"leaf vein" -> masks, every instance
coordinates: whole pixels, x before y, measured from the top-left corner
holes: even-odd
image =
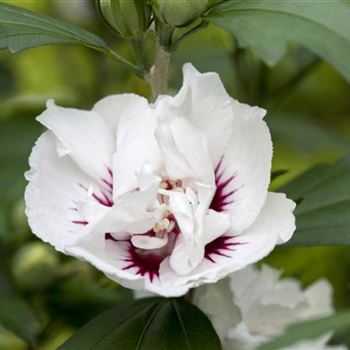
[[[182,333],[183,331],[185,341],[188,349],[191,350],[192,350],[192,348],[190,344],[190,342],[188,338],[188,334],[187,333],[184,325],[179,311],[175,301],[173,300],[172,299],[172,303],[177,317],[179,321],[179,323],[181,327]]]

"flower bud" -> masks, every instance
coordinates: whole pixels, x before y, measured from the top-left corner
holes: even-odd
[[[151,16],[151,12],[146,0],[97,0],[97,4],[98,10],[105,21],[109,26],[121,36],[128,39],[135,38],[143,34],[147,29],[150,23]]]
[[[174,1],[166,0],[152,0],[153,9],[156,15],[161,21],[174,26],[183,26],[189,24],[198,18],[207,8],[209,4],[210,0],[178,0]]]
[[[38,289],[43,288],[49,285],[55,277],[58,266],[58,257],[56,252],[49,246],[40,242],[33,242],[27,244],[16,252],[13,260],[12,269],[13,275],[16,282],[19,286],[25,289]]]

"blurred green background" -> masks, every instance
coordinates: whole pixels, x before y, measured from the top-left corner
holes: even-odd
[[[29,230],[24,213],[23,192],[25,184],[23,173],[28,168],[27,160],[35,140],[42,131],[35,118],[45,107],[46,98],[54,98],[58,104],[82,108],[91,108],[95,101],[106,95],[124,92],[133,92],[149,97],[150,91],[146,83],[132,75],[117,63],[92,50],[73,46],[56,46],[34,49],[14,55],[4,51],[0,52],[0,312],[8,312],[7,324],[32,345],[28,347],[24,341],[0,327],[0,350],[34,349],[43,350],[55,349],[79,327],[106,308],[131,297],[131,293],[106,279],[102,274],[85,264],[57,253],[34,237]],[[237,50],[234,38],[220,29],[210,26],[185,40],[172,56],[171,73],[171,92],[175,92],[182,83],[181,66],[190,60],[200,71],[218,71],[229,93],[241,101],[262,106],[268,110],[267,120],[274,140],[274,170],[285,169],[289,172],[279,178],[271,185],[276,188],[315,163],[336,160],[350,151],[350,85],[331,67],[305,49],[291,45],[287,54],[277,66],[269,69],[248,50]],[[350,307],[350,249],[346,247],[321,247],[317,248],[278,248],[264,261],[284,270],[284,274],[297,277],[306,285],[322,277],[327,278],[333,284],[335,305],[339,309]],[[6,1],[12,4],[24,7],[78,24],[99,34],[112,44],[118,53],[133,59],[127,43],[113,35],[97,17],[92,1],[37,0],[33,1]]]

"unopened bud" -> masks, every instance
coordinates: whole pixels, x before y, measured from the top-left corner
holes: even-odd
[[[209,4],[209,0],[178,0],[174,1],[170,0],[152,0],[152,4],[154,11],[156,15],[161,21],[174,26],[184,26],[189,24],[198,18],[207,9]]]
[[[98,10],[107,24],[122,37],[130,39],[138,37],[144,33],[149,26],[151,17],[151,12],[146,0],[97,0],[97,4]]]
[[[13,275],[16,282],[20,287],[27,289],[38,289],[43,288],[49,285],[55,277],[58,266],[58,257],[56,251],[44,243],[37,242],[27,244],[16,252],[13,260],[12,269]]]

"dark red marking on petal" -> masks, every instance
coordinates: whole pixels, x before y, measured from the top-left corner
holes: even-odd
[[[88,224],[88,221],[84,220],[72,220],[72,223],[80,225],[84,225],[84,226]]]
[[[151,252],[146,250],[137,248],[133,246],[130,240],[122,241],[128,243],[127,253],[127,257],[122,260],[128,264],[122,270],[136,269],[135,273],[142,276],[148,276],[148,277],[152,283],[156,277],[159,277],[159,270],[161,262],[169,255],[169,252],[163,249],[155,250]],[[122,242],[114,238],[110,233],[105,233],[105,240],[110,240],[116,242]],[[144,234],[147,235],[152,235],[151,231],[149,231]]]
[[[109,175],[110,175],[111,179],[113,179],[113,175],[114,177],[113,172],[111,168],[107,166],[107,170]]]
[[[113,184],[109,181],[103,178],[102,181],[103,183],[107,185],[109,193],[110,192],[114,191],[113,190]]]
[[[96,194],[95,192],[92,193],[92,197],[99,203],[105,206],[111,207],[114,203],[112,198],[111,197],[111,193],[107,194],[102,190],[100,190],[100,194]],[[86,191],[90,190],[87,187],[80,183],[79,186]]]
[[[137,269],[136,273],[142,276],[148,276],[151,282],[153,282],[154,278],[159,276],[159,270],[161,262],[166,258],[163,256],[148,252],[146,252],[140,249],[135,248],[131,243],[128,250],[129,257],[123,260],[129,263],[123,270],[127,270],[133,268]]]
[[[127,253],[129,254],[126,258],[122,259],[129,264],[122,269],[124,270],[128,270],[136,267],[136,274],[143,276],[148,276],[151,282],[153,282],[154,278],[159,276],[159,270],[161,262],[164,260],[165,256],[160,255],[140,249],[135,248],[129,240],[129,245]],[[119,242],[108,232],[105,236],[105,240],[111,240],[115,242]]]
[[[107,191],[110,193],[114,192],[113,191],[113,179],[114,177],[112,169],[108,166],[106,166],[109,177],[105,178],[101,178],[102,182],[107,186]]]
[[[111,207],[114,204],[112,199],[108,197],[108,196],[102,189],[101,192],[100,196],[95,193],[92,194],[92,196],[96,201],[105,206]]]
[[[227,206],[233,203],[233,196],[236,190],[226,190],[231,184],[235,178],[235,175],[232,175],[227,178],[224,178],[225,169],[222,169],[223,156],[221,158],[215,169],[215,175],[216,191],[213,198],[211,203],[210,208],[216,211],[221,212],[225,211]]]
[[[83,219],[75,219],[77,220],[72,220],[72,223],[79,225],[88,225],[89,222]],[[78,208],[76,207],[72,207],[74,206],[70,207],[69,206],[69,210],[71,210],[75,212],[78,212]]]
[[[227,253],[234,251],[234,246],[245,244],[246,243],[238,242],[233,242],[232,240],[236,238],[235,236],[230,236],[225,235],[221,236],[209,243],[205,246],[205,258],[209,260],[214,263],[216,263],[216,262],[213,257],[213,256],[217,255],[222,256],[229,258],[232,257]]]

